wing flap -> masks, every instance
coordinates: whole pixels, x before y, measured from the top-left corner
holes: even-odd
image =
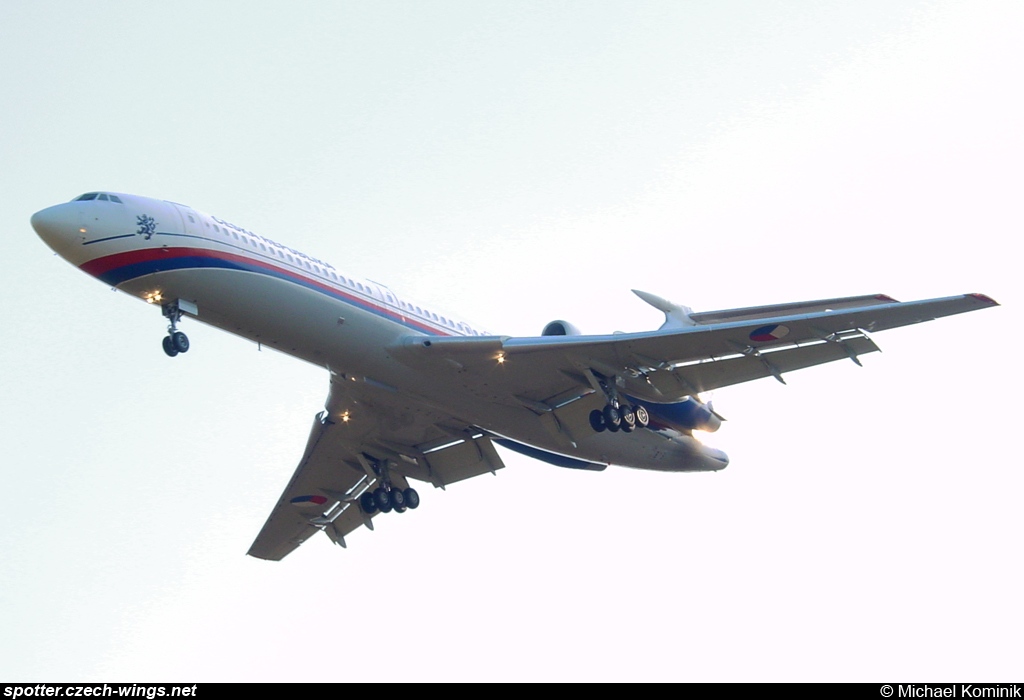
[[[814,341],[806,344],[789,346],[766,352],[748,353],[736,352],[716,358],[688,364],[670,370],[650,372],[646,377],[658,392],[666,396],[691,395],[761,378],[775,377],[784,383],[783,376],[789,372],[843,359],[851,359],[859,364],[858,356],[878,351],[877,345],[864,334],[839,341]]]
[[[468,435],[459,442],[450,444],[438,449],[424,453],[420,458],[428,471],[429,479],[435,486],[441,487],[476,476],[488,473],[494,473],[499,469],[505,468],[503,462],[497,453],[490,439],[480,434]]]

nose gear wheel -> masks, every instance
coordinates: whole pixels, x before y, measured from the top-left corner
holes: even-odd
[[[162,305],[162,313],[169,320],[168,335],[163,338],[162,345],[164,352],[170,357],[174,357],[189,350],[190,344],[188,337],[182,332],[177,330],[177,323],[181,318],[182,312],[176,302]]]

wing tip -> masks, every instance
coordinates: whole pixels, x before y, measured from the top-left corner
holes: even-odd
[[[267,561],[280,561],[284,557],[276,557],[263,552],[256,552],[252,550],[247,551],[247,555],[256,559]]]
[[[987,306],[1000,306],[1000,304],[996,301],[987,295],[980,293],[970,293],[964,296],[973,298],[981,302]]]

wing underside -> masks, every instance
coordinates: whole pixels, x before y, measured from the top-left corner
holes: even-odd
[[[345,536],[364,525],[373,530],[373,517],[362,510],[358,500],[363,493],[388,483],[398,489],[408,488],[410,478],[428,482],[439,488],[484,473],[493,473],[504,466],[489,437],[480,430],[461,424],[445,414],[396,398],[392,404],[378,392],[360,392],[361,385],[333,378],[326,409],[316,417],[301,461],[248,553],[255,557],[279,561],[321,529],[335,543],[345,547]]]
[[[859,357],[878,350],[869,333],[997,305],[988,297],[974,294],[900,304],[883,295],[831,300],[737,310],[735,314],[715,312],[710,316],[741,319],[654,332],[591,336],[447,338],[425,343],[413,337],[391,350],[396,357],[413,367],[444,373],[469,392],[484,384],[491,399],[517,402],[543,412],[597,390],[589,375],[593,372],[616,379],[622,390],[655,402],[672,402],[690,395],[764,377],[782,379],[787,372],[847,358],[860,365]],[[771,309],[801,310],[805,313],[771,316]],[[863,299],[867,306],[849,305]]]

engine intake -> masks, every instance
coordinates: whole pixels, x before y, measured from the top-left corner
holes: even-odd
[[[581,331],[573,324],[562,320],[556,320],[547,324],[541,332],[541,336],[574,336],[581,335]]]

